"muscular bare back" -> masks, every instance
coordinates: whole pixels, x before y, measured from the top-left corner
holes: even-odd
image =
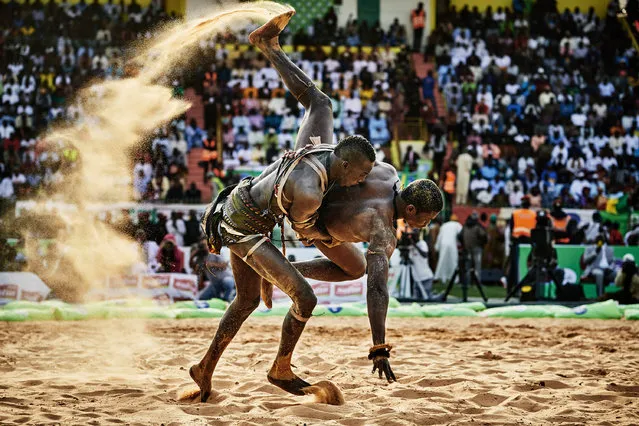
[[[392,230],[394,210],[393,206],[394,192],[393,188],[398,180],[398,176],[394,167],[385,163],[376,163],[373,169],[363,184],[345,188],[341,187],[333,189],[325,198],[320,213],[320,219],[332,237],[340,241],[349,242],[370,242],[373,229],[372,224],[373,218],[378,223],[382,223]]]

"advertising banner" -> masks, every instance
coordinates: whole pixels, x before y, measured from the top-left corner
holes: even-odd
[[[170,302],[182,300],[197,300],[198,288],[197,276],[190,274],[168,273],[157,273],[155,274],[142,274],[114,276],[108,278],[105,287],[100,289],[94,289],[89,292],[89,298],[95,300],[106,300],[133,297],[147,298]]]
[[[313,289],[319,304],[335,304],[345,302],[364,302],[366,299],[366,285],[367,275],[356,280],[334,283],[323,281],[318,281],[310,279],[307,280]],[[273,298],[274,303],[280,303],[290,301],[289,297],[276,287],[274,287]]]
[[[49,295],[50,291],[49,287],[35,274],[27,272],[0,272],[0,306],[11,301],[20,300],[24,300],[38,302],[44,300]]]

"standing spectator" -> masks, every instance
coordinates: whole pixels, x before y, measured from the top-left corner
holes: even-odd
[[[179,246],[184,246],[184,237],[186,233],[186,226],[184,222],[178,215],[177,211],[172,211],[170,220],[166,221],[166,232],[172,236],[174,242]]]
[[[576,229],[576,223],[569,215],[565,213],[562,207],[561,201],[559,199],[554,202],[549,216],[552,224],[555,244],[569,244],[571,241]]]
[[[165,200],[167,203],[178,202],[182,202],[184,197],[184,193],[182,185],[177,177],[172,179],[170,188],[167,191]]]
[[[435,280],[442,282],[447,282],[452,276],[458,265],[458,236],[462,229],[462,225],[457,221],[457,217],[454,213],[448,222],[444,223],[440,228],[436,243],[435,248],[439,256],[435,274]]]
[[[437,126],[433,131],[431,135],[430,142],[430,146],[433,151],[433,169],[435,173],[440,174],[443,163],[445,157],[447,144],[446,133],[442,129]]]
[[[426,13],[424,9],[424,4],[420,1],[417,8],[411,11],[411,21],[413,29],[413,51],[418,53],[421,49],[421,45],[425,26]]]
[[[426,77],[422,81],[422,92],[424,100],[431,100],[433,107],[437,106],[434,93],[435,91],[435,80],[433,76],[433,71],[429,70]]]
[[[159,248],[158,244],[154,241],[147,238],[146,232],[142,229],[138,229],[136,232],[135,237],[141,251],[141,258],[144,263],[144,273],[151,273],[156,272],[159,267],[157,259]]]
[[[189,189],[185,192],[184,196],[185,200],[186,203],[190,203],[197,204],[201,202],[202,194],[201,196],[201,191],[199,190],[194,182],[191,182]]]
[[[13,198],[14,194],[14,188],[11,176],[11,174],[7,172],[3,173],[5,174],[0,175],[2,177],[0,180],[0,198],[5,199],[9,199]]]
[[[492,214],[489,220],[489,224],[486,232],[487,234],[487,243],[485,247],[484,266],[489,269],[502,269],[504,265],[505,243],[504,231],[497,224],[497,214]]]
[[[189,210],[189,219],[183,223],[185,223],[184,245],[187,246],[191,246],[197,242],[200,238],[201,231],[200,230],[200,224],[196,210]]]
[[[417,167],[419,156],[415,151],[414,153],[413,147],[409,145],[404,156],[402,163],[402,167],[407,168],[411,172],[416,171]]]
[[[412,241],[409,251],[409,258],[412,262],[411,267],[411,273],[414,280],[418,283],[413,294],[418,297],[429,300],[432,298],[432,289],[433,273],[429,265],[429,260],[428,245],[421,237],[419,228],[412,229],[411,237]]]
[[[478,212],[473,212],[468,218],[461,231],[461,238],[462,246],[466,256],[466,259],[460,260],[465,262],[467,258],[470,258],[471,264],[474,268],[480,281],[481,281],[481,270],[483,249],[487,242],[487,232],[479,221]],[[468,276],[470,272],[470,268],[466,267],[465,270]],[[465,277],[467,283],[471,282],[469,277]]]
[[[457,159],[456,164],[457,168],[456,183],[456,204],[464,205],[467,204],[470,179],[470,174],[473,163],[473,159],[466,149]]]

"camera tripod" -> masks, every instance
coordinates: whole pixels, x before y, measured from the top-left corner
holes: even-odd
[[[477,273],[472,258],[468,259],[469,254],[462,251],[461,260],[448,283],[448,286],[441,297],[441,301],[445,302],[454,285],[456,277],[459,275],[462,286],[462,298],[463,302],[467,302],[468,298],[468,290],[473,283],[478,289],[484,302],[488,301]],[[470,277],[470,283],[467,282],[465,271],[466,265],[466,261],[470,263],[469,273]]]
[[[547,281],[548,276],[555,284],[558,292],[561,288],[561,283],[558,282],[554,274],[550,274],[548,266],[542,259],[538,259],[535,255],[533,258],[533,265],[527,273],[508,293],[504,301],[506,302],[522,288],[525,284],[533,284],[536,293],[540,285]]]
[[[401,260],[400,259],[399,275],[395,286],[396,293],[399,298],[413,298],[413,283],[415,286],[415,290],[419,293],[422,300],[429,300],[428,294],[422,283],[413,279],[412,274],[412,262],[407,253],[405,254],[400,252]]]

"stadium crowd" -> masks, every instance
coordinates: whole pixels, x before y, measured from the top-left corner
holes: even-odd
[[[80,117],[83,108],[72,100],[75,91],[92,79],[116,79],[129,74],[125,62],[126,43],[151,37],[153,28],[160,24],[178,18],[166,14],[157,2],[151,2],[148,7],[143,7],[134,0],[127,4],[118,0],[101,4],[96,0],[88,4],[83,0],[75,4],[51,1],[45,4],[38,0],[22,2],[0,2],[0,142],[0,199],[27,198],[46,193],[63,179],[64,174],[77,162],[78,153],[74,148],[55,141],[48,141],[38,135],[47,127],[72,122]],[[186,126],[183,117],[158,130],[151,144],[140,149],[139,161],[144,167],[145,177],[152,160],[155,177],[152,196],[141,190],[141,181],[136,182],[136,192],[157,199],[168,192],[170,185],[166,180],[184,173],[185,165],[182,135]],[[177,96],[183,92],[179,80],[174,83],[174,91]]]
[[[420,118],[427,124],[429,137],[422,153],[407,151],[401,166],[415,171],[419,157],[432,158],[431,178],[438,179],[451,204],[503,207],[543,207],[562,220],[564,207],[604,210],[616,199],[618,208],[639,206],[638,168],[639,136],[636,89],[639,80],[636,54],[616,16],[618,5],[612,1],[605,19],[578,8],[558,13],[552,0],[539,0],[525,12],[516,1],[510,9],[451,9],[429,36],[424,58],[436,61],[436,71],[418,79],[407,46],[406,30],[396,20],[387,31],[349,19],[345,28],[339,28],[333,9],[305,29],[283,35],[288,54],[332,100],[334,117],[333,143],[347,134],[361,133],[376,146],[379,161],[384,161],[395,127],[407,118]],[[0,159],[0,198],[11,201],[48,193],[79,160],[76,149],[37,136],[48,126],[72,122],[82,114],[81,106],[71,101],[75,90],[93,78],[115,79],[128,76],[125,43],[152,37],[155,25],[175,19],[153,3],[148,7],[111,0],[106,3],[42,3],[38,1],[0,3]],[[303,116],[302,106],[288,92],[264,56],[246,42],[254,24],[239,32],[221,33],[201,41],[192,72],[171,75],[174,95],[181,97],[189,87],[203,98],[203,126],[183,116],[154,131],[131,158],[134,200],[169,202],[206,202],[194,182],[189,181],[188,154],[194,148],[200,148],[201,181],[217,190],[238,181],[244,172],[258,172],[292,147]],[[114,223],[108,214],[103,220],[142,244],[150,271],[207,270],[197,266],[206,260],[185,258],[172,248],[192,246],[191,253],[200,253],[196,213],[132,217],[124,211]],[[609,244],[637,245],[639,230],[635,224],[622,236],[617,225],[593,215],[593,220],[570,229],[570,242],[593,243],[601,233]],[[503,264],[505,241],[503,225],[474,220],[487,229],[483,266],[498,268]],[[441,255],[436,231],[427,237],[431,256]],[[175,262],[164,262],[161,247],[170,246]],[[438,117],[437,102],[443,98],[447,115]],[[413,27],[416,45],[421,28]],[[436,279],[440,275],[431,257]],[[456,237],[449,246],[456,251]]]
[[[606,18],[599,19],[593,9],[556,12],[556,3],[551,0],[534,2],[528,16],[522,11],[488,7],[484,13],[465,7],[458,11],[453,7],[429,38],[426,54],[437,61],[437,81],[443,93],[449,114],[432,127],[431,145],[436,147],[442,138],[460,142],[447,168],[442,169],[442,185],[456,203],[499,207],[519,207],[525,194],[529,196],[533,206],[549,208],[557,198],[564,207],[604,209],[608,199],[630,194],[633,207],[639,204],[638,174],[639,136],[636,89],[637,81],[637,54],[617,19],[618,3],[611,1]],[[433,101],[434,76],[430,74],[423,82],[423,96]],[[442,164],[435,154],[435,166],[438,171]]]

